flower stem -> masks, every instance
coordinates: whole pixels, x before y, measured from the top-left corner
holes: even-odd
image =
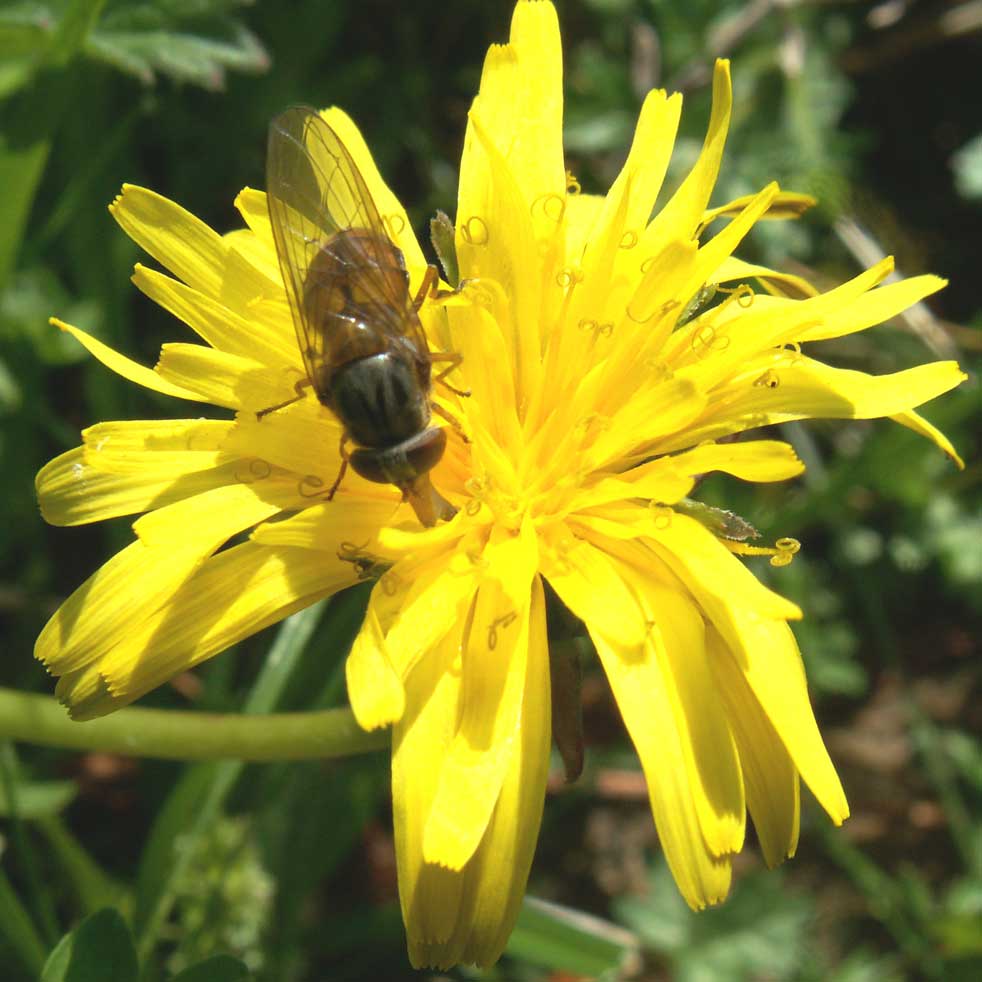
[[[343,709],[251,716],[133,708],[122,709],[107,717],[81,723],[71,720],[62,706],[52,698],[0,688],[0,738],[73,750],[96,751],[179,760],[234,759],[248,761],[292,760],[349,756],[383,748],[390,738],[386,731],[362,732],[349,709]]]

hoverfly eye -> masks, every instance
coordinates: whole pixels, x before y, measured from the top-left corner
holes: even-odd
[[[375,483],[390,483],[402,487],[412,484],[418,477],[429,472],[442,458],[447,440],[445,430],[438,428],[429,428],[416,436],[394,447],[380,449],[359,447],[350,454],[349,463],[360,476]]]
[[[444,453],[447,441],[446,433],[443,429],[435,428],[427,431],[428,439],[422,440],[407,453],[407,459],[411,467],[417,475],[427,473],[439,463]]]

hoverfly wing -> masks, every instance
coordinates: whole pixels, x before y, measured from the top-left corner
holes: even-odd
[[[311,312],[305,301],[307,278],[316,257],[330,237],[354,228],[372,233],[358,238],[359,285],[376,311],[379,329],[390,334],[407,335],[421,352],[428,350],[415,316],[408,316],[409,301],[408,290],[395,288],[387,270],[391,270],[393,247],[367,187],[347,149],[330,125],[313,108],[296,106],[277,116],[270,125],[267,162],[267,202],[279,263],[290,304],[304,366],[312,383],[325,376],[323,370],[331,346],[325,332],[345,327],[338,317],[328,312]]]
[[[321,379],[326,350],[321,326],[308,317],[304,301],[305,286],[309,269],[324,242],[340,229],[322,205],[322,182],[306,145],[307,121],[317,113],[304,107],[292,107],[273,120],[270,126],[267,153],[267,204],[278,260],[294,323],[298,344],[308,377],[313,381]]]

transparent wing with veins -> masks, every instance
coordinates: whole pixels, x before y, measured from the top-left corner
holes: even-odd
[[[309,295],[306,288],[310,271],[323,246],[336,235],[353,229],[366,230],[372,234],[359,236],[354,254],[361,307],[372,311],[372,324],[385,336],[407,338],[422,356],[428,350],[407,289],[398,287],[398,279],[383,272],[391,269],[395,250],[360,172],[335,131],[313,108],[299,106],[288,109],[274,119],[270,126],[267,161],[267,203],[279,262],[294,321],[299,347],[308,376],[313,382],[324,377],[323,368],[330,350],[328,332],[348,330],[351,321],[337,309],[311,308],[311,304],[329,296],[329,285]]]

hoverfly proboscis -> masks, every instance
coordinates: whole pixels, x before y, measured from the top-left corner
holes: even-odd
[[[267,162],[267,203],[277,254],[307,378],[297,388],[312,387],[318,399],[343,424],[340,471],[327,497],[332,499],[349,464],[365,480],[397,486],[425,527],[451,518],[457,510],[433,488],[429,472],[443,457],[447,438],[444,429],[429,425],[434,411],[460,426],[430,400],[432,362],[449,361],[448,371],[461,361],[458,354],[431,355],[417,311],[437,282],[436,269],[430,266],[416,297],[411,297],[405,258],[388,234],[363,177],[335,130],[312,108],[296,106],[277,116],[270,125]],[[289,401],[262,411],[261,416],[287,405]],[[349,454],[348,441],[356,446]]]

